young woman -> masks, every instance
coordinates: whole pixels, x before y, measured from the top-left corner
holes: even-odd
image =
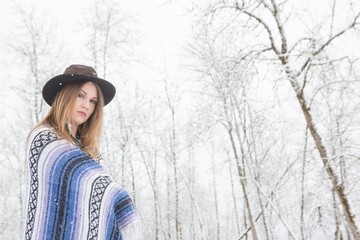
[[[43,88],[43,99],[52,107],[47,115],[29,134],[26,151],[28,174],[27,203],[25,225],[25,239],[140,239],[139,223],[134,206],[128,193],[110,179],[109,173],[99,164],[101,158],[98,144],[102,125],[103,107],[111,101],[115,94],[115,88],[110,82],[97,77],[96,71],[91,67],[80,65],[70,65],[64,73],[49,80]]]

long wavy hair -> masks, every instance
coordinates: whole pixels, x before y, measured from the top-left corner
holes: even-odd
[[[57,94],[51,108],[43,120],[41,120],[37,126],[47,125],[52,127],[60,137],[64,138],[70,142],[74,142],[68,129],[71,117],[72,109],[75,104],[76,99],[82,87],[86,82],[75,81],[66,84]],[[84,151],[92,157],[96,157],[99,156],[99,144],[102,127],[104,99],[102,92],[99,86],[92,82],[95,86],[97,90],[98,100],[93,113],[91,115],[88,120],[79,126],[77,131],[81,142],[84,147],[83,151]]]

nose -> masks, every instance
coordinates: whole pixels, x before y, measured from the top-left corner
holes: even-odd
[[[86,101],[85,100],[82,104],[82,108],[87,109],[89,109],[89,103]]]

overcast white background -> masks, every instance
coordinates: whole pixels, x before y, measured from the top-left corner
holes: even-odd
[[[192,63],[186,50],[192,35],[194,20],[188,12],[192,7],[191,1],[127,0],[119,1],[122,10],[135,20],[134,28],[138,31],[140,35],[135,48],[129,69],[123,69],[121,76],[129,78],[119,81],[110,74],[108,79],[116,84],[118,93],[122,96],[134,94],[129,92],[119,84],[129,80],[130,84],[139,84],[143,94],[148,94],[154,96],[144,99],[161,99],[156,104],[164,100],[165,93],[163,80],[172,81],[174,85],[181,86],[181,110],[192,107],[199,99],[193,101],[187,94],[196,88],[195,83],[186,66]],[[0,2],[0,35],[2,43],[9,42],[10,33],[15,35],[21,26],[19,12],[14,8],[15,3],[27,10],[33,9],[36,13],[36,17],[47,19],[46,24],[53,25],[55,30],[51,33],[63,44],[67,63],[62,59],[61,64],[81,63],[90,64],[84,56],[85,51],[86,34],[83,30],[84,18],[96,0],[35,0],[31,1],[23,0],[14,1],[4,0]],[[302,148],[303,135],[305,127],[303,117],[292,92],[289,93],[289,83],[281,81],[278,91],[279,95],[274,97],[271,72],[266,80],[260,83],[257,89],[250,89],[254,95],[249,97],[250,101],[256,99],[266,119],[275,126],[269,133],[277,134],[276,127],[283,133],[284,145],[279,145],[279,149],[284,147],[284,152],[288,151],[289,157],[279,155],[279,162],[273,159],[274,163],[269,165],[269,171],[264,170],[264,177],[273,172],[275,177],[279,177],[281,170],[290,161],[297,158],[297,150]],[[228,207],[230,188],[227,166],[227,156],[221,144],[225,144],[221,134],[215,135],[204,144],[208,144],[209,149],[204,155],[196,148],[196,173],[200,179],[195,186],[199,192],[198,200],[205,216],[210,215],[206,228],[212,230],[213,210],[212,202],[207,200],[213,197],[202,192],[211,193],[212,167],[216,167],[220,203],[219,208],[223,211],[221,215],[221,225],[225,230],[233,221],[233,209]],[[24,72],[21,60],[14,57],[6,44],[1,44],[1,54],[0,63],[7,68],[1,68],[0,96],[4,99],[5,113],[0,116],[1,131],[5,131],[10,127],[26,127],[5,125],[22,113],[21,107],[14,102],[17,98],[13,96],[9,97],[9,93],[13,94],[17,91],[8,91],[8,87],[15,83],[20,85]],[[315,0],[297,1],[292,1],[294,9],[304,9],[303,13],[309,15],[301,20],[290,22],[286,29],[290,41],[295,41],[300,34],[311,30],[312,23],[330,13],[325,11],[323,6],[328,6],[329,0]],[[326,176],[319,161],[314,161],[308,170],[307,191],[310,204],[309,208],[317,208],[318,201],[326,207],[330,202],[322,199],[322,193],[328,194]],[[297,204],[299,191],[293,187],[298,183],[299,177],[289,177],[289,181],[284,181],[284,190],[280,192],[280,201],[285,203],[282,210],[290,225],[294,223],[294,229],[298,228],[291,215],[292,205]],[[360,51],[359,38],[349,33],[345,38],[339,40],[340,44],[336,44],[331,53],[338,56],[360,57]],[[139,195],[147,199],[146,192],[150,190],[145,173],[138,180]],[[340,15],[342,8],[338,7],[336,24],[341,25],[350,15],[346,12]],[[180,121],[191,111],[184,111],[178,117],[180,129],[185,121]],[[274,108],[277,112],[267,106],[267,102],[277,101],[281,103]],[[319,129],[327,131],[326,121],[317,121]],[[60,74],[64,67],[54,64],[54,73]],[[309,225],[314,217],[309,209]],[[354,207],[360,198],[354,194]],[[276,122],[276,117],[284,121],[283,129],[281,123]],[[308,151],[318,156],[315,148]],[[294,170],[293,175],[299,174],[300,164],[297,170]],[[209,115],[216,111],[209,106]],[[210,149],[213,140],[215,144],[214,149]],[[354,89],[354,93],[360,93],[360,89]],[[357,216],[359,216],[358,207],[355,207]],[[167,109],[163,104],[159,110]],[[238,184],[237,190],[240,196],[240,188]],[[322,230],[315,232],[321,236]],[[260,75],[269,73],[259,71]],[[243,200],[238,200],[240,207]],[[356,127],[358,123],[350,122]],[[161,116],[170,113],[165,111]],[[182,162],[187,163],[185,156]],[[222,147],[217,148],[216,142]],[[125,101],[121,106],[127,105]],[[281,223],[273,228],[283,225]],[[341,6],[341,1],[336,2]],[[274,182],[279,180],[274,177]]]

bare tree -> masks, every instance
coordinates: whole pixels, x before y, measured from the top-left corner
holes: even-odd
[[[115,68],[124,67],[132,56],[133,45],[135,44],[137,37],[137,31],[131,29],[134,21],[132,17],[124,11],[123,11],[120,3],[116,1],[111,1],[97,0],[85,19],[85,24],[86,28],[89,32],[90,37],[87,43],[87,46],[91,54],[91,60],[95,68],[102,72],[104,78],[108,77],[109,71],[113,72]],[[127,58],[127,62],[123,60]]]
[[[354,211],[350,210],[350,202],[345,190],[346,182],[340,181],[335,160],[332,156],[326,136],[316,125],[322,127],[317,118],[322,115],[321,109],[313,104],[311,95],[323,90],[317,84],[320,69],[336,69],[333,65],[340,66],[340,60],[330,56],[332,46],[347,34],[356,33],[359,25],[359,10],[352,4],[347,11],[353,17],[347,22],[341,25],[335,24],[337,17],[335,0],[331,6],[330,21],[324,20],[331,31],[323,31],[323,23],[316,26],[316,34],[310,31],[300,36],[296,36],[295,42],[291,35],[286,33],[286,26],[292,24],[299,16],[289,1],[257,1],[219,1],[213,4],[205,4],[206,17],[201,19],[204,24],[199,24],[202,28],[196,40],[204,44],[198,48],[192,48],[193,54],[206,61],[207,66],[197,69],[204,73],[201,77],[208,76],[213,79],[213,84],[222,99],[224,112],[230,109],[226,115],[224,125],[228,130],[233,149],[240,148],[233,153],[239,152],[234,159],[240,159],[256,146],[256,142],[249,142],[243,145],[250,148],[245,151],[240,149],[242,141],[236,142],[233,138],[236,127],[234,117],[231,112],[232,106],[239,106],[239,102],[231,102],[227,96],[231,95],[225,86],[229,75],[235,76],[234,72],[244,69],[256,69],[254,76],[267,79],[266,73],[261,73],[259,69],[272,68],[276,70],[270,72],[282,79],[288,80],[295,94],[298,103],[319,155],[324,168],[330,180],[334,192],[342,207],[344,217],[353,237],[359,240],[359,231],[355,221]],[[239,174],[244,184],[250,175],[254,176],[253,183],[257,184],[264,173],[254,175],[250,168],[238,161]],[[254,216],[250,221],[254,239],[256,235]],[[328,88],[332,81],[331,77],[327,75],[326,82],[322,88]],[[246,159],[247,164],[249,160],[258,161],[259,157],[249,155]],[[237,81],[244,82],[244,75],[238,75]],[[291,236],[296,238],[296,234],[287,227]],[[357,116],[355,108],[353,108],[352,117]],[[285,72],[284,76],[278,75],[277,71]],[[264,228],[267,233],[266,220],[264,219]],[[348,80],[342,84],[350,84],[352,80]],[[350,125],[351,118],[346,119]],[[321,208],[319,208],[319,216],[321,216]],[[321,32],[321,38],[316,35]],[[250,206],[245,204],[248,211]],[[256,154],[256,150],[249,152]],[[339,78],[338,83],[344,80]],[[256,77],[248,77],[249,80]],[[323,105],[327,101],[321,101]],[[248,124],[252,124],[252,118]],[[263,189],[259,184],[259,189]],[[247,201],[244,194],[245,203]],[[285,220],[283,225],[287,225]]]
[[[167,80],[165,79],[164,81],[166,98],[168,107],[170,111],[171,117],[171,124],[169,136],[169,158],[173,168],[173,176],[175,192],[175,219],[176,239],[179,240],[183,239],[182,234],[182,229],[180,217],[180,199],[179,176],[178,171],[179,165],[178,161],[179,161],[178,139],[176,119],[177,108],[177,99],[173,99],[170,94]]]
[[[348,31],[355,28],[360,23],[358,19],[360,16],[360,12],[356,15],[351,23],[343,29],[339,30],[336,34],[329,36],[324,42],[319,44],[310,54],[300,66],[300,71],[294,70],[289,64],[291,55],[291,48],[288,47],[288,42],[284,27],[284,21],[282,17],[280,8],[282,6],[273,0],[269,4],[264,2],[260,3],[259,7],[261,7],[272,16],[278,29],[272,30],[266,20],[255,13],[248,10],[244,2],[242,6],[236,3],[235,9],[243,14],[247,15],[250,19],[259,23],[266,31],[268,35],[270,49],[274,52],[284,69],[286,76],[294,90],[298,100],[311,134],[317,147],[325,168],[332,182],[334,191],[337,194],[343,208],[343,212],[346,220],[352,232],[352,234],[356,239],[360,239],[360,234],[355,222],[353,213],[351,212],[348,199],[344,192],[344,187],[340,182],[339,184],[338,176],[329,162],[330,160],[328,152],[325,147],[323,139],[315,126],[312,113],[310,111],[304,92],[307,82],[307,72],[311,66],[314,59],[323,52],[326,47],[338,38]],[[274,38],[277,34],[280,39],[280,47]],[[302,85],[299,81],[299,77],[303,74]]]

